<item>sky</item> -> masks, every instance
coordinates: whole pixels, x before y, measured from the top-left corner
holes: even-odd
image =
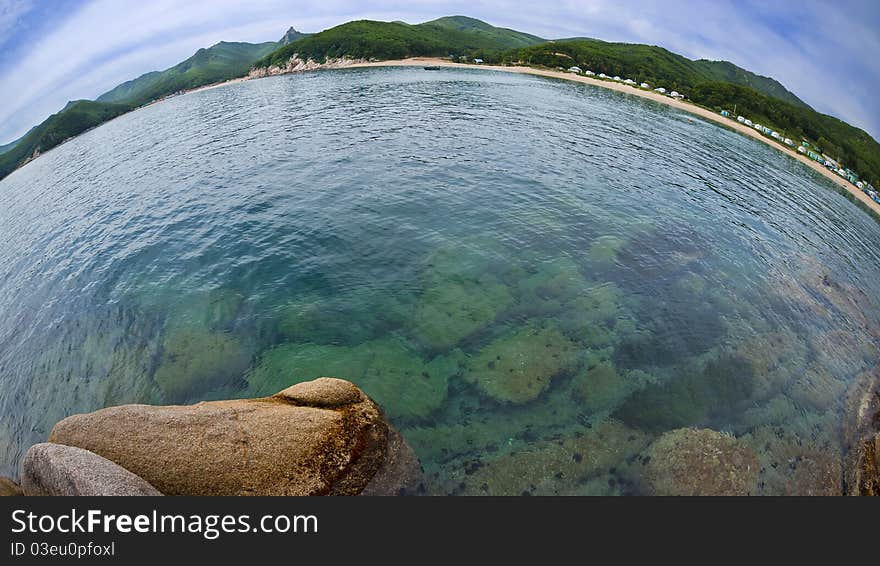
[[[0,145],[16,139],[71,100],[95,98],[118,84],[150,71],[164,69],[221,40],[258,42],[278,40],[289,27],[313,33],[355,19],[402,20],[413,24],[447,15],[466,15],[550,39],[575,36],[658,45],[691,58],[724,59],[757,73],[775,78],[815,109],[838,117],[869,132],[876,139],[880,139],[880,35],[880,0],[775,0],[771,2],[760,0],[543,0],[539,2],[504,0],[319,0],[0,0]]]

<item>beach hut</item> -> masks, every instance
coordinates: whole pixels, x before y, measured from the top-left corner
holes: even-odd
[[[641,88],[645,88],[646,89],[650,88],[650,86],[648,83],[644,82],[643,81],[640,85]]]
[[[760,132],[762,131],[762,127],[761,125],[756,123],[753,127],[754,127],[754,129]]]
[[[777,140],[781,140],[782,139],[781,135],[777,132],[775,131],[771,131],[770,136]]]
[[[745,121],[745,125],[751,127],[753,126],[753,122],[749,119],[746,119]]]
[[[596,74],[590,70],[588,70],[584,73],[588,76],[593,76]]]
[[[861,190],[863,190],[865,185],[864,184],[862,181],[856,181],[856,186]]]
[[[577,66],[573,66],[569,68],[568,71],[574,73],[581,73],[583,72],[581,68]]]
[[[729,111],[723,110],[720,112],[721,116],[725,117],[729,117],[730,115]]]
[[[475,58],[474,61],[474,63],[478,64],[482,64],[484,62],[483,59],[479,58]]]
[[[617,82],[621,81],[621,77],[619,76],[614,76],[613,79],[615,81],[619,81]]]
[[[627,79],[623,82],[630,85],[634,85],[637,83],[631,79]]]
[[[784,144],[793,148],[794,144],[793,140],[786,138],[783,141]]]
[[[600,73],[599,76],[599,78],[608,78],[606,74],[602,73]]]
[[[798,146],[797,151],[802,154],[806,154],[806,148],[803,146]]]
[[[656,93],[657,92],[663,94],[667,93],[666,92],[666,89],[662,87],[661,87],[654,89]]]
[[[743,116],[739,116],[738,115],[737,120],[739,123],[743,123],[745,122],[745,118]]]

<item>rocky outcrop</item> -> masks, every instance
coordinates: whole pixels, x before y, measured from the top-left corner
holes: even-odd
[[[846,398],[846,413],[848,417],[844,424],[844,433],[849,446],[846,464],[845,481],[846,491],[850,495],[880,496],[880,364],[858,376],[851,386]]]
[[[683,428],[667,432],[651,445],[642,461],[645,468],[644,473],[650,492],[656,495],[677,496],[689,495],[702,496],[715,496],[749,495],[755,490],[759,469],[759,462],[753,451],[732,436],[708,429],[699,430]]]
[[[48,443],[42,443],[30,447],[21,464],[21,487],[24,495],[29,496],[158,496],[163,495],[146,481],[120,466],[90,451],[75,447]]]
[[[58,422],[50,434],[50,442],[83,448],[100,455],[145,479],[166,495],[337,495],[418,493],[424,490],[422,471],[413,452],[386,421],[380,408],[353,384],[332,377],[297,384],[267,398],[206,402],[188,406],[125,405],[73,416]]]
[[[0,497],[5,496],[19,496],[23,495],[22,491],[19,485],[15,481],[10,478],[4,477],[0,477]]]
[[[313,59],[309,58],[305,60],[299,57],[299,54],[294,54],[287,62],[284,66],[273,65],[266,67],[255,67],[251,69],[248,75],[250,79],[298,72],[311,71],[321,69],[343,68],[354,64],[367,62],[367,59],[353,59],[345,57],[337,58],[327,58],[324,63],[319,63]]]

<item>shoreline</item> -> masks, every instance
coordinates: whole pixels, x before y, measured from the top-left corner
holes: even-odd
[[[343,68],[432,66],[500,71],[567,80],[608,89],[644,98],[682,110],[726,127],[757,140],[799,161],[819,173],[855,198],[880,220],[880,205],[846,180],[811,159],[798,153],[757,132],[753,128],[692,103],[674,99],[662,94],[620,83],[587,77],[566,72],[541,69],[523,66],[477,65],[452,62],[441,58],[418,57],[405,59],[351,64]]]
[[[757,132],[753,128],[692,103],[672,98],[656,92],[620,83],[598,79],[566,72],[523,66],[479,65],[452,62],[446,59],[433,57],[414,57],[404,59],[368,62],[355,62],[343,66],[319,67],[308,71],[318,71],[329,68],[334,70],[377,67],[409,67],[432,66],[467,69],[478,69],[514,73],[565,80],[586,84],[648,99],[692,114],[757,140],[797,160],[823,176],[856,200],[856,204],[880,221],[880,205],[852,184],[811,159]],[[266,77],[307,72],[303,70],[256,77],[247,75],[186,90],[177,95],[156,100],[130,111],[134,112],[149,107],[177,96],[181,96]],[[57,147],[93,129],[100,127],[103,123],[61,142]],[[35,159],[26,161],[14,169],[11,174]],[[109,121],[129,113],[125,112]],[[44,155],[55,147],[39,155]]]

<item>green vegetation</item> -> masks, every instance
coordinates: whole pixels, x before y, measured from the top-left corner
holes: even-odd
[[[147,73],[131,81],[125,82],[99,97],[96,101],[105,102],[126,103],[139,106],[175,92],[215,83],[246,75],[254,61],[275,50],[279,44],[275,42],[257,44],[221,42],[211,47],[198,50],[193,56],[169,69]]]
[[[350,22],[300,39],[280,48],[256,63],[255,67],[284,66],[295,53],[301,58],[323,62],[328,58],[343,57],[386,60],[418,56],[435,56],[446,57],[450,55],[486,56],[492,54],[499,55],[505,50],[545,41],[538,37],[502,28],[496,28],[484,22],[459,16],[455,16],[415,25],[398,22],[383,22],[364,20]]]
[[[842,162],[876,186],[880,180],[880,144],[867,133],[832,116],[767,96],[751,88],[719,82],[711,82],[698,85],[688,92],[691,101],[716,110],[737,108],[737,113],[776,130],[795,140],[805,138],[816,142],[826,154]]]
[[[29,132],[9,151],[0,155],[0,178],[4,177],[27,160],[56,146],[64,141],[132,109],[130,104],[112,104],[83,100],[68,103],[62,111],[51,116]]]
[[[208,49],[201,49],[188,59],[170,69],[148,73],[118,86],[93,101],[83,100],[71,102],[63,109],[29,131],[23,138],[0,149],[0,180],[29,159],[54,147],[66,140],[133,109],[178,91],[223,81],[245,75],[254,61],[277,48],[278,43],[272,42],[257,44],[221,42]]]
[[[293,55],[320,62],[341,57],[385,60],[421,56],[481,58],[488,63],[519,64],[553,68],[575,66],[683,92],[694,102],[717,111],[737,107],[737,113],[780,131],[792,139],[808,138],[876,186],[880,180],[880,146],[869,134],[833,117],[816,112],[774,79],[757,75],[726,61],[691,60],[656,46],[607,42],[586,38],[553,41],[462,16],[450,16],[415,25],[402,22],[354,21],[314,34],[302,34],[291,27],[280,41],[257,44],[222,42],[200,51],[181,63],[163,71],[152,72],[122,84],[99,97],[96,102],[78,100],[45,121],[16,142],[0,147],[0,179],[32,156],[124,112],[176,92],[246,75],[251,67],[284,66]]]
[[[775,80],[752,73],[726,61],[691,60],[656,46],[622,43],[611,43],[593,39],[578,39],[566,41],[555,41],[513,50],[494,56],[487,56],[486,61],[511,64],[520,63],[554,68],[559,67],[569,68],[574,65],[611,76],[619,76],[690,94],[690,90],[698,84],[709,81],[720,81],[750,87],[767,95],[807,108],[806,104]]]

